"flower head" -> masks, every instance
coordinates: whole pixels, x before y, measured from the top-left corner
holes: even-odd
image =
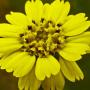
[[[81,56],[87,53],[87,52],[90,48],[90,39],[90,32],[85,30],[89,29],[90,23],[90,21],[87,21],[87,18],[84,13],[80,13],[75,15],[68,15],[68,14],[70,10],[70,6],[69,2],[64,2],[64,0],[56,0],[54,1],[50,4],[47,3],[43,4],[41,0],[35,0],[30,1],[27,1],[25,5],[25,9],[26,15],[22,13],[16,12],[11,12],[11,14],[6,14],[6,18],[9,23],[4,23],[0,24],[0,50],[1,58],[0,63],[1,69],[6,69],[7,72],[13,72],[14,77],[15,76],[20,78],[19,79],[18,85],[20,90],[38,90],[41,85],[45,90],[63,90],[64,82],[65,84],[64,77],[64,76],[69,80],[73,82],[76,80],[79,80],[84,78],[84,76],[78,65],[77,65],[75,61],[79,60],[83,57]]]

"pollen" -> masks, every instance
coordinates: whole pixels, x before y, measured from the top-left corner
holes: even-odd
[[[54,55],[57,51],[61,49],[62,46],[64,45],[65,37],[62,33],[62,30],[60,28],[61,25],[60,24],[56,24],[51,21],[46,21],[45,19],[41,19],[39,23],[40,24],[35,24],[37,23],[33,20],[32,19],[32,24],[27,27],[27,31],[24,33],[20,34],[20,38],[21,42],[23,45],[21,49],[22,50],[26,52],[28,52],[28,54],[32,55],[36,55],[38,57],[46,57],[50,54],[53,54]]]

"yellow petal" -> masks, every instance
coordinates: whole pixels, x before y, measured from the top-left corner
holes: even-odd
[[[82,43],[89,44],[90,46],[90,39],[89,41],[90,37],[90,32],[88,31],[86,32],[85,32],[77,36],[67,38],[66,42],[67,40],[67,42],[76,43]]]
[[[36,61],[35,74],[38,80],[44,80],[45,79],[45,75],[44,72],[46,71],[45,68],[46,67],[48,66],[44,66],[45,64],[45,59],[41,58],[37,58],[39,59]],[[49,71],[47,75],[48,75],[48,78],[50,76]],[[42,69],[42,67],[43,67],[43,68]]]
[[[78,13],[80,14],[76,14],[76,15],[71,17],[69,21],[69,18],[61,27],[61,28],[66,36],[70,36],[77,35],[85,31],[89,28],[90,24],[90,21],[85,21],[87,20],[87,16],[86,18],[84,13]],[[68,17],[67,16],[67,18],[68,18]]]
[[[81,59],[81,55],[86,54],[86,52],[89,48],[90,47],[86,44],[76,43],[68,43],[67,42],[66,47],[65,47],[58,53],[65,59],[71,61],[76,61]]]
[[[30,23],[33,18],[32,14],[33,12],[32,12],[34,10],[35,11],[35,9],[31,7],[33,7],[34,2],[27,1],[25,5],[25,11]],[[32,10],[31,10],[32,9]]]
[[[60,24],[64,23],[64,21],[66,18],[70,10],[70,3],[69,2],[65,2],[65,4],[63,5],[59,15],[59,20],[58,18],[57,23],[61,23]]]
[[[42,86],[44,90],[63,90],[65,82],[64,78],[61,72],[60,71],[57,75],[53,76],[52,76],[49,78],[47,78],[43,81]]]
[[[48,78],[52,75],[50,74],[55,75],[59,72],[60,68],[60,64],[58,62],[53,56],[50,55],[46,58],[38,58],[37,62],[36,63],[35,71],[36,77],[40,80],[44,80],[46,76],[47,78],[48,76]]]
[[[85,17],[85,13],[80,13],[75,15],[74,15],[70,18],[69,18],[67,22],[64,22],[66,23],[62,25],[62,30],[63,28],[64,32],[68,32],[73,29],[74,29],[84,21],[88,19]],[[67,16],[67,18],[68,18],[68,17]]]
[[[55,0],[53,3],[52,1],[49,12],[51,18],[50,19],[54,21],[58,21],[57,20],[59,17],[61,13],[62,7],[63,9],[64,1],[59,2],[61,1],[59,0]],[[49,9],[49,8],[48,7],[48,9]]]
[[[41,0],[36,0],[35,4],[36,8],[36,14],[38,15],[34,15],[36,16],[36,21],[40,21],[42,16],[43,10],[43,4]],[[39,14],[37,14],[37,13],[38,13]]]
[[[33,67],[35,63],[35,56],[31,56],[27,54],[26,55],[22,55],[25,57],[21,58],[20,63],[16,63],[18,64],[14,67],[14,71],[13,75],[17,77],[21,77],[25,75],[30,72]]]
[[[42,1],[38,0],[34,1],[27,1],[25,5],[25,11],[29,19],[29,20],[33,20],[33,18],[36,22],[40,21],[42,14],[43,10],[41,9],[43,9],[43,5]]]
[[[60,59],[60,61],[59,61],[62,67],[61,66],[61,70],[67,79],[73,82],[76,80],[79,80],[84,78],[84,77],[83,73],[79,67],[76,62],[73,62]]]
[[[13,75],[17,77],[21,77],[25,75],[29,72],[30,72],[34,65],[35,61],[35,56],[30,56],[25,52],[17,52],[7,57],[1,59],[3,60],[0,61],[1,69],[6,69],[7,72],[12,72],[13,70]]]
[[[20,48],[22,47],[20,46],[22,46],[17,38],[0,38],[0,53],[2,53],[2,55],[0,56],[8,54]]]
[[[46,3],[47,4],[44,4],[43,8],[43,12],[42,17],[46,19],[46,20],[50,20],[50,14],[51,16],[50,12],[51,12],[50,8],[50,4]]]
[[[76,62],[70,62],[72,63],[68,62],[72,65],[72,69],[73,67],[75,74],[76,72],[76,79],[78,80],[82,79],[83,80],[84,79],[84,75],[82,71],[79,67]],[[77,79],[78,76],[79,79]]]
[[[24,29],[21,27],[15,26],[17,25],[12,25],[4,23],[0,24],[0,37],[19,37],[19,34],[24,32]]]
[[[55,90],[55,82],[53,76],[49,77],[51,78],[46,78],[43,83],[43,89],[46,90]]]
[[[51,78],[51,90],[55,90],[55,83],[53,75]]]
[[[61,66],[61,70],[66,78],[71,81],[74,82],[75,82],[75,74],[73,72],[72,67],[69,67],[72,65],[69,65],[65,62],[68,62],[62,59],[59,60]]]
[[[67,51],[61,51],[59,54],[65,59],[69,61],[76,61],[81,59],[81,56],[75,53],[65,52]]]
[[[21,48],[22,46],[22,44],[17,43],[19,44],[8,45],[0,47],[0,52],[10,52],[8,51],[12,52],[10,51],[15,51]]]
[[[88,49],[90,47],[86,44],[80,43],[68,43],[70,42],[66,43],[66,47],[64,49],[65,51],[75,53],[83,55]]]
[[[76,61],[81,59],[82,58],[80,54],[69,52],[63,50],[63,52],[62,50],[59,54],[65,59],[69,61]]]
[[[16,38],[0,38],[0,46],[7,46],[11,45],[18,44],[20,43],[18,39]]]
[[[70,14],[72,15],[68,15],[65,20],[64,24],[62,25],[63,27],[66,23],[67,22],[71,20],[74,16],[75,15]]]
[[[21,58],[24,53],[22,52],[16,52],[10,55],[7,55],[0,60],[0,63],[1,69],[6,69],[7,72],[11,72],[15,69],[13,68],[20,60],[19,59]],[[17,63],[16,64],[16,62],[17,62]]]
[[[63,90],[65,84],[65,80],[63,74],[62,76],[61,70],[54,78],[56,90]]]
[[[7,14],[6,17],[7,21],[14,25],[18,25],[23,27],[27,27],[27,25],[29,25],[27,17],[22,13],[16,12],[11,12],[11,14]]]
[[[19,89],[21,90],[25,89],[23,90],[38,90],[40,86],[41,82],[42,81],[37,80],[35,76],[35,72],[33,68],[33,70],[25,76],[20,78],[19,77],[18,85]]]
[[[90,21],[86,21],[82,23],[80,23],[82,24],[78,26],[74,29],[72,29],[72,30],[65,33],[63,33],[67,36],[71,36],[78,35],[82,33],[87,30],[90,26]]]

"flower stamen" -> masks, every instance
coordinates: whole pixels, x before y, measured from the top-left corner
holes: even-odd
[[[42,17],[40,23],[38,26],[34,20],[32,20],[32,25],[28,26],[28,28],[27,32],[24,33],[26,34],[22,34],[21,33],[20,38],[24,38],[22,39],[21,39],[25,48],[24,47],[24,51],[26,51],[31,55],[35,55],[39,57],[47,57],[47,55],[49,55],[52,51],[53,55],[57,50],[61,49],[60,43],[61,44],[63,44],[65,40],[64,39],[65,36],[61,35],[60,28],[61,25],[59,24],[55,25],[51,20],[47,21],[43,18]]]

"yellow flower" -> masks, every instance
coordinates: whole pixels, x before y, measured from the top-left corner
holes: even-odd
[[[38,90],[41,85],[44,90],[63,90],[64,85],[65,83],[64,76],[69,80],[73,82],[75,82],[75,80],[79,80],[84,78],[83,72],[81,70],[77,64],[76,61],[81,59],[83,55],[87,53],[87,52],[90,48],[90,31],[87,31],[90,25],[90,21],[87,21],[87,18],[84,13],[80,13],[75,15],[68,15],[68,14],[70,10],[70,5],[68,1],[64,3],[64,0],[55,0],[50,4],[47,3],[43,4],[41,0],[33,0],[31,1],[27,1],[25,5],[25,9],[26,15],[22,13],[16,12],[11,12],[11,14],[6,15],[6,18],[9,23],[1,23],[0,26],[0,54],[1,58],[0,63],[1,69],[5,69],[8,72],[13,72],[13,75],[19,78],[19,80],[18,85],[20,90]]]

